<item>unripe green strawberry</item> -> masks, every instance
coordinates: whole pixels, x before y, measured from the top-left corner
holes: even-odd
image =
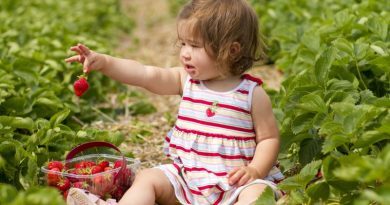
[[[81,96],[88,90],[89,86],[89,85],[86,78],[83,76],[79,76],[79,79],[75,81],[73,85],[75,94],[80,97]]]

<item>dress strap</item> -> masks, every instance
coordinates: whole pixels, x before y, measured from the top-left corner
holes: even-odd
[[[244,74],[240,77],[243,79],[246,79],[257,83],[258,85],[262,85],[263,83],[263,81],[259,78],[253,76],[249,74]]]

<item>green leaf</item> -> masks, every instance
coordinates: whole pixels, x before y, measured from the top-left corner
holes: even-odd
[[[303,132],[305,133],[309,129],[313,126],[313,121],[314,115],[311,113],[305,113],[305,114],[297,116],[292,122],[291,129],[292,131],[295,135],[300,133]]]
[[[384,41],[386,40],[388,33],[388,26],[389,24],[387,20],[387,22],[382,18],[370,18],[367,23],[369,30],[376,34]]]
[[[301,40],[302,44],[304,45],[312,51],[312,52],[317,53],[320,47],[320,35],[316,32],[305,32]]]
[[[354,56],[355,60],[359,61],[366,57],[368,49],[369,49],[369,44],[365,43],[362,43],[358,42],[354,44]]]
[[[321,142],[318,140],[320,139],[307,138],[309,139],[305,139],[300,143],[299,158],[299,162],[304,165],[305,165],[315,159],[316,155],[320,153],[321,149]]]
[[[369,61],[369,63],[376,66],[381,69],[384,73],[390,73],[390,68],[389,64],[390,60],[390,55],[386,55],[388,56],[380,56]]]
[[[65,109],[57,113],[50,118],[50,125],[53,129],[55,127],[62,122],[69,116],[70,112],[70,110],[69,109]]]
[[[18,190],[13,186],[9,184],[6,184],[0,183],[0,204],[9,204],[15,199],[18,194]]]
[[[356,142],[354,145],[354,148],[359,148],[368,147],[374,144],[383,140],[390,140],[390,134],[374,130],[375,131],[370,131],[364,132],[360,138]]]
[[[14,129],[26,129],[30,131],[32,131],[34,128],[34,121],[30,118],[26,117],[26,118],[19,117],[1,116],[0,117],[0,124],[4,125],[2,126],[4,127],[8,126]]]
[[[5,110],[7,110],[8,113],[12,113],[12,115],[24,115],[32,111],[32,105],[31,100],[25,97],[15,96],[13,97],[11,97],[6,100],[5,101],[2,106],[3,106]]]
[[[57,189],[53,187],[32,187],[26,191],[26,195],[25,200],[30,205],[53,205],[51,204],[65,205],[65,201],[64,201],[63,197]]]
[[[340,163],[337,160],[337,159],[332,156],[328,156],[323,160],[322,171],[326,182],[334,188],[342,192],[343,193],[349,193],[352,191],[350,190],[355,190],[358,184],[359,183],[354,182],[350,182],[342,179],[336,176],[333,172],[336,168],[340,167]]]
[[[281,190],[293,190],[300,189],[304,190],[309,182],[313,179],[321,165],[321,161],[319,160],[317,161],[313,161],[305,166],[300,172],[300,173],[291,177],[289,177],[283,180],[278,186],[279,186]]]
[[[316,201],[322,200],[320,201],[325,201],[329,198],[330,192],[330,188],[328,184],[324,181],[318,181],[311,185],[307,188],[306,192],[308,195],[309,196]]]
[[[362,192],[362,198],[365,199],[366,199],[372,202],[378,202],[378,204],[387,204],[390,200],[390,186],[389,184],[385,184],[384,186],[378,187],[373,190],[371,189],[367,189]]]
[[[350,141],[349,137],[346,135],[340,134],[336,134],[334,135],[333,135],[326,137],[324,143],[322,147],[322,153],[326,154],[332,151],[339,146],[340,146]]]
[[[344,38],[340,37],[341,38],[338,38],[332,42],[335,48],[349,55],[349,56],[353,56],[353,44]]]
[[[133,115],[144,115],[156,112],[156,108],[150,103],[144,101],[140,101],[136,103],[135,103],[129,107],[130,113]]]
[[[267,186],[260,196],[256,201],[255,205],[272,205],[276,204],[275,202],[275,198],[274,191],[268,186]]]
[[[329,46],[324,52],[322,52],[320,56],[317,60],[315,64],[314,71],[316,79],[319,84],[324,86],[326,82],[328,79],[328,74],[332,64],[335,57],[335,51],[333,46]]]
[[[302,103],[298,104],[298,106],[299,108],[309,112],[327,113],[327,107],[321,96],[320,96],[316,94],[312,93],[302,97],[300,101]]]

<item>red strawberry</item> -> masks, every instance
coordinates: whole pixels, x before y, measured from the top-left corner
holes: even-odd
[[[88,167],[92,167],[96,165],[96,163],[92,161],[85,161],[85,166]]]
[[[318,170],[317,175],[316,173],[316,178],[318,178],[318,179],[323,177],[321,170]]]
[[[91,174],[94,174],[102,172],[104,170],[101,166],[97,165],[96,165],[92,167],[91,170]]]
[[[93,192],[101,196],[105,195],[104,194],[109,192],[115,188],[115,187],[112,181],[112,176],[111,174],[108,174],[104,175],[98,175],[93,178],[92,189]]]
[[[116,160],[114,164],[114,168],[118,168],[122,166],[123,160]]]
[[[61,171],[56,167],[52,169],[51,169],[47,175],[47,181],[48,185],[50,185],[54,186],[59,182],[61,177],[60,177],[59,173],[56,173]]]
[[[111,194],[113,198],[119,201],[119,199],[121,199],[125,192],[124,192],[123,188],[119,187],[117,187]]]
[[[66,190],[65,192],[64,190],[63,197],[66,202],[68,194],[69,190]]]
[[[56,185],[56,186],[59,190],[63,192],[69,189],[70,187],[70,183],[69,179],[65,178],[61,178],[63,179],[60,179]]]
[[[109,162],[106,160],[102,160],[104,161],[100,161],[98,165],[104,169],[104,168],[109,167]]]
[[[79,169],[69,169],[71,170],[67,170],[67,172],[74,175],[78,175],[78,171],[77,170]],[[73,183],[78,181],[78,178],[76,177],[70,176],[66,177]]]
[[[78,188],[88,190],[89,186],[89,185],[88,183],[84,181],[85,182],[81,181],[80,181],[73,183],[72,187],[73,186],[74,188]]]
[[[85,77],[83,76],[79,76],[79,79],[75,81],[73,85],[75,94],[80,97],[81,96],[88,90],[89,86],[89,85]]]
[[[63,168],[64,167],[62,162],[58,161],[50,161],[49,163],[48,161],[47,168],[50,170],[54,168],[57,168],[61,171]]]

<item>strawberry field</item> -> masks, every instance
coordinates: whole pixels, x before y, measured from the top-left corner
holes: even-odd
[[[273,102],[274,112],[278,119],[282,142],[279,160],[284,173],[288,177],[277,186],[287,193],[279,202],[272,202],[273,194],[268,188],[256,204],[386,204],[390,199],[390,77],[390,3],[385,0],[312,0],[250,0],[260,18],[261,29],[267,46],[268,59],[266,64],[272,65],[283,74],[283,82],[278,90],[267,88]],[[151,129],[137,120],[129,122],[132,132],[93,126],[97,122],[119,123],[123,115],[140,116],[162,112],[157,104],[150,104],[143,93],[121,85],[96,72],[88,75],[89,89],[81,98],[73,93],[73,83],[82,72],[80,65],[67,64],[63,61],[71,54],[69,47],[81,42],[96,50],[113,55],[124,56],[126,52],[116,53],[121,45],[121,35],[132,36],[138,26],[133,18],[129,17],[125,5],[134,1],[107,0],[87,1],[66,0],[62,1],[48,0],[1,0],[0,6],[0,204],[64,204],[63,197],[57,189],[43,185],[39,180],[40,168],[52,160],[63,160],[67,153],[78,144],[91,141],[107,141],[119,147],[130,143],[145,144],[153,137],[162,137],[165,133],[151,137]],[[166,0],[172,16],[185,1]],[[165,124],[171,124],[176,113],[163,113]],[[166,19],[162,18],[145,23],[149,25],[163,24]],[[124,156],[131,157],[137,154],[124,149]],[[144,33],[151,36],[159,33]],[[135,39],[131,44],[138,45]],[[139,44],[138,52],[143,49]]]

